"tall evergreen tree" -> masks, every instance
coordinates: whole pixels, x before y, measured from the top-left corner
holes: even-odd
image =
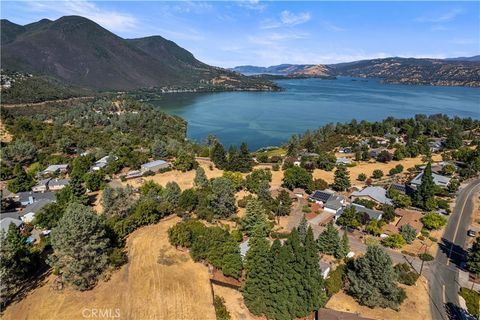
[[[254,227],[261,228],[264,232],[268,234],[270,227],[267,217],[266,210],[261,200],[255,198],[247,202],[246,209],[246,213],[244,217],[240,221],[241,229],[247,234],[252,234]]]
[[[431,167],[431,161],[426,166],[423,173],[421,180],[421,184],[417,188],[414,195],[415,204],[420,207],[427,210],[431,210],[435,208],[435,203],[434,199],[435,191],[435,184],[433,178]]]
[[[304,242],[307,234],[308,226],[308,222],[305,217],[305,215],[303,215],[298,227],[298,231],[299,237],[302,242]]]
[[[267,313],[268,300],[270,299],[269,290],[270,269],[272,260],[271,258],[269,244],[261,230],[256,229],[249,241],[250,248],[247,253],[245,266],[246,272],[246,279],[242,289],[242,293],[244,298],[245,304],[252,313],[259,316]]]
[[[477,275],[477,276],[480,275],[480,238],[477,237],[477,238],[473,245],[467,258],[467,267],[469,271]]]
[[[243,172],[244,173],[249,172],[252,170],[253,166],[254,163],[253,158],[248,149],[248,147],[246,143],[242,143],[240,147],[239,160],[240,158],[240,165],[238,169],[239,172]]]
[[[339,258],[343,258],[347,256],[347,255],[350,251],[349,241],[347,231],[344,231],[343,235],[342,236],[340,250],[338,253]]]
[[[177,183],[173,181],[174,182],[168,182],[165,187],[165,189],[163,193],[163,199],[170,204],[175,209],[178,205],[181,194],[182,191]]]
[[[326,301],[326,294],[324,290],[324,283],[319,266],[319,257],[312,229],[313,228],[309,227],[307,233],[304,243],[304,250],[305,270],[303,271],[304,281],[304,289],[306,294],[306,298],[303,303],[303,316],[306,316],[315,310],[317,310],[325,305]]]
[[[227,165],[227,161],[225,149],[221,143],[217,141],[213,146],[211,152],[211,156],[210,158],[217,168],[221,169],[225,169]]]
[[[105,226],[99,217],[94,213],[92,209],[78,203],[72,203],[67,208],[64,215],[56,227],[51,231],[51,241],[54,253],[50,256],[49,262],[52,267],[59,272],[63,281],[80,290],[85,290],[94,286],[98,278],[107,264],[107,253],[109,240],[106,235]]]
[[[286,247],[281,245],[280,241],[278,239],[273,242],[270,252],[272,264],[270,270],[269,288],[270,298],[267,302],[266,316],[270,319],[283,320],[290,320],[291,318],[289,311],[290,307],[289,306],[290,302],[289,300],[291,284],[289,277],[291,271],[291,267],[288,263],[291,259],[289,252]]]
[[[345,165],[340,165],[335,172],[334,177],[334,182],[332,186],[334,190],[340,191],[344,191],[348,190],[351,186],[350,180],[349,173]]]
[[[337,258],[341,258],[341,245],[340,238],[338,230],[334,226],[332,219],[327,225],[326,229],[318,236],[317,242],[318,250],[322,253],[333,255]]]
[[[347,276],[349,281],[348,292],[351,295],[361,304],[372,308],[377,307],[397,309],[406,297],[405,292],[397,286],[395,273],[390,256],[382,249],[378,246],[369,246],[365,255],[353,261],[347,272]]]
[[[224,177],[220,177],[213,180],[212,185],[212,192],[209,196],[209,207],[217,218],[226,218],[235,213],[237,209],[235,203],[235,191],[233,186],[230,180]]]
[[[194,186],[200,189],[203,189],[207,187],[209,182],[207,177],[203,168],[199,166],[196,170],[196,172],[194,180]]]

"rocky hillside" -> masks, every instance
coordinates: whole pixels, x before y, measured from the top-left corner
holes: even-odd
[[[158,36],[136,39],[124,39],[114,34],[88,19],[77,16],[66,16],[54,21],[45,19],[22,27],[7,20],[1,20],[1,60],[2,68],[34,74],[50,76],[70,84],[85,88],[104,90],[130,90],[144,88],[162,88],[212,90],[275,90],[276,86],[267,80],[254,79],[220,68],[210,66],[199,61],[189,52],[173,42]]]
[[[393,58],[377,59],[360,61],[330,65],[334,74],[341,76],[346,76],[372,78],[379,78],[386,82],[406,84],[439,85],[446,86],[480,86],[480,62],[475,61],[428,59],[400,58],[395,57]]]

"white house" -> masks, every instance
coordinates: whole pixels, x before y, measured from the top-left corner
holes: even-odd
[[[451,179],[452,178],[448,177],[438,174],[432,172],[432,174],[433,180],[435,185],[442,187],[447,187]],[[420,173],[412,180],[410,182],[411,187],[415,188],[421,184],[421,180],[423,175],[423,171]]]
[[[49,165],[46,169],[41,172],[42,175],[52,174],[59,173],[63,173],[67,172],[68,168],[68,164],[57,164],[55,165]]]
[[[141,165],[141,167],[140,171],[143,173],[148,172],[146,171],[151,171],[155,172],[161,169],[165,169],[170,167],[171,164],[169,162],[162,160],[157,160]]]
[[[68,179],[51,179],[48,183],[48,189],[51,191],[56,191],[60,190],[64,188],[68,185],[70,180]]]
[[[339,212],[346,204],[346,201],[344,197],[335,194],[335,192],[327,189],[328,190],[316,190],[310,195],[309,199],[322,206],[324,211],[329,212],[335,214]]]
[[[45,179],[38,181],[37,185],[35,185],[32,189],[33,192],[46,192],[48,189],[48,184],[50,179]]]
[[[353,192],[351,196],[353,201],[354,199],[361,198],[371,200],[381,204],[386,204],[390,205],[392,204],[392,200],[386,196],[387,191],[382,187],[376,186],[369,186],[360,191],[357,191]]]
[[[48,199],[42,199],[26,206],[22,211],[20,218],[24,223],[30,223],[32,222],[34,218],[36,213],[41,209],[48,204],[55,202],[55,201]]]

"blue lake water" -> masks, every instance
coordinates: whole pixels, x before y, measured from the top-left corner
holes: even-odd
[[[301,133],[309,129],[315,129],[327,123],[347,122],[354,118],[358,120],[381,120],[390,116],[401,118],[411,117],[417,114],[434,114],[441,113],[452,116],[480,118],[480,88],[421,86],[386,84],[372,79],[362,79],[342,78],[335,80],[305,79],[299,80],[281,80],[276,82],[286,90],[279,92],[231,92],[200,94],[167,94],[163,99],[151,102],[165,112],[180,116],[188,121],[188,138],[201,142],[209,133],[216,135],[225,145],[238,144],[245,140],[252,150],[266,146],[279,145],[287,141],[292,134]]]

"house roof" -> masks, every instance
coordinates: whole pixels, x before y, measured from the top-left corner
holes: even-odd
[[[43,199],[57,200],[56,199],[55,193],[51,192],[46,192],[42,193],[36,192],[29,191],[31,192],[20,192],[16,194],[19,197],[18,201],[23,202],[27,202],[29,199],[29,197],[33,197],[33,200],[36,201]]]
[[[330,190],[316,190],[310,195],[310,199],[314,200],[315,201],[320,201],[324,203],[326,203],[333,195],[334,197],[334,192]]]
[[[0,213],[0,220],[3,219],[8,218],[19,219],[19,213],[15,211],[11,211],[13,212],[6,212]]]
[[[440,186],[444,186],[446,187],[450,181],[451,178],[432,172],[433,182],[434,180],[435,185]],[[422,170],[422,172],[418,174],[415,178],[410,181],[410,184],[415,185],[419,185],[421,184],[421,180],[424,172]]]
[[[57,164],[53,165],[49,165],[45,170],[42,171],[45,173],[55,172],[59,170],[66,170],[68,168],[68,164]]]
[[[356,204],[352,204],[349,206],[353,206],[356,210],[358,212],[367,214],[371,220],[380,220],[382,216],[383,212],[367,208],[363,206]]]
[[[325,203],[324,207],[335,210],[342,208],[344,199],[340,196],[334,195]]]
[[[51,179],[42,179],[41,181],[40,179],[34,187],[46,187],[48,184],[50,180]]]
[[[55,201],[48,199],[41,199],[31,204],[27,205],[22,211],[21,216],[23,216],[30,213],[36,213],[42,208],[48,204],[55,202]]]
[[[376,201],[380,203],[387,204],[392,204],[392,200],[387,197],[386,195],[386,191],[383,187],[375,186],[369,186],[371,187],[367,187],[360,191],[356,191],[352,193],[353,198],[354,197],[369,197]]]
[[[390,187],[393,188],[393,189],[403,193],[406,193],[406,186],[405,184],[393,183],[392,183]]]
[[[142,165],[142,167],[147,168],[155,167],[156,166],[166,164],[167,162],[163,160],[154,160],[156,161],[149,162]]]
[[[69,184],[70,179],[51,179],[49,183],[49,187],[56,186],[65,186]]]
[[[240,255],[243,257],[245,257],[247,253],[250,248],[249,243],[249,239],[246,240],[239,244],[240,250]]]
[[[305,191],[303,189],[299,188],[294,188],[293,191],[294,194],[305,194]]]
[[[336,164],[349,164],[351,162],[349,158],[343,157],[338,157],[336,160]]]
[[[0,220],[0,230],[7,232],[9,228],[10,224],[12,224],[12,223],[17,227],[19,227],[23,223],[21,220],[13,218],[8,217]]]

